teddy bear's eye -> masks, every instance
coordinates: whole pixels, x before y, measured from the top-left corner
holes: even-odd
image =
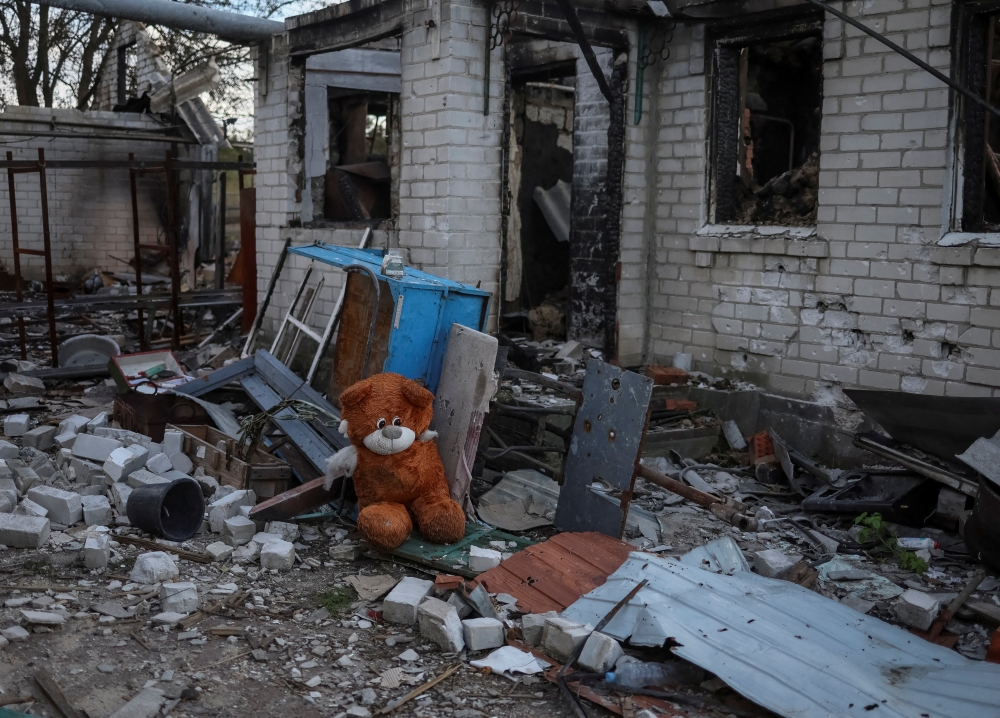
[[[395,426],[401,426],[401,421],[400,417],[395,417],[391,423]]]
[[[377,423],[377,428],[380,429],[384,428],[386,424],[386,420],[384,418],[380,418]]]

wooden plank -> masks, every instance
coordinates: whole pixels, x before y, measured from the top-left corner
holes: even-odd
[[[291,466],[257,448],[250,456],[250,462],[239,459],[236,455],[238,441],[215,428],[204,425],[195,425],[189,426],[168,424],[167,428],[181,431],[184,435],[184,452],[191,460],[196,467],[201,467],[220,482],[220,484],[240,489],[254,489],[253,482],[262,479],[265,473],[269,472],[271,479],[291,480],[293,476]],[[225,442],[226,450],[221,452],[217,447],[220,441]],[[282,491],[291,487],[285,486]]]
[[[315,479],[258,504],[250,511],[250,516],[253,520],[264,521],[283,521],[293,518],[339,498],[339,485],[335,483],[332,491],[326,491],[323,487],[325,480],[325,475]]]
[[[73,707],[54,678],[50,675],[46,668],[43,667],[38,669],[34,672],[34,678],[45,695],[62,714],[66,718],[83,718],[82,714]]]
[[[327,459],[337,452],[313,428],[301,421],[275,418],[274,422],[302,453],[319,474],[325,474]],[[258,375],[251,375],[243,378],[240,383],[260,409],[267,411],[280,403],[283,399]]]

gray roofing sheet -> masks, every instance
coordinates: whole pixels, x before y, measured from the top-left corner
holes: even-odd
[[[1000,665],[974,661],[790,582],[766,578],[744,570],[727,577],[670,559],[636,552],[603,584],[569,606],[563,616],[595,625],[641,579],[650,581],[611,621],[604,632],[623,640],[630,636],[632,645],[661,645],[668,636],[680,644],[675,654],[719,676],[733,689],[762,706],[788,718],[862,716],[884,718],[997,718],[1000,714]]]

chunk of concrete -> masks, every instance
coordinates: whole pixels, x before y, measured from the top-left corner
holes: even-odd
[[[76,475],[78,483],[86,485],[97,486],[103,486],[106,476],[101,466],[93,462],[75,457],[70,460],[70,466]]]
[[[126,515],[128,501],[133,489],[126,482],[113,482],[109,492],[112,501],[114,501],[115,509],[120,515]]]
[[[108,414],[106,411],[98,414],[86,424],[86,431],[91,434],[95,433],[97,429],[109,426],[108,425]]]
[[[211,557],[214,562],[224,562],[233,556],[234,551],[233,547],[220,541],[212,543],[206,546],[206,552]]]
[[[297,524],[279,521],[272,521],[267,523],[265,529],[266,533],[278,535],[284,540],[293,542],[299,538],[300,532]]]
[[[167,701],[163,691],[150,687],[142,690],[117,711],[108,718],[155,718]]]
[[[15,506],[11,504],[11,503],[7,497],[0,495],[0,513],[10,513],[14,510]]]
[[[12,626],[9,628],[0,630],[0,634],[7,640],[11,642],[23,642],[29,640],[30,634],[27,630],[20,626]]]
[[[110,537],[106,535],[87,537],[83,551],[84,559],[86,567],[90,569],[99,569],[106,568],[110,559]]]
[[[894,612],[898,619],[905,624],[921,630],[928,630],[940,612],[941,606],[939,600],[919,590],[909,589],[899,596],[893,607]]]
[[[4,435],[8,437],[15,437],[22,436],[29,430],[30,422],[30,416],[27,414],[11,414],[4,417],[3,423]]]
[[[114,481],[123,481],[131,474],[143,468],[149,451],[137,444],[131,446],[114,449],[103,463],[103,468],[106,474]]]
[[[0,517],[0,543],[9,547],[22,548],[40,548],[48,539],[50,532],[50,523],[47,518],[41,517],[21,515],[14,513],[2,513]]]
[[[148,470],[148,464],[147,468],[139,469],[128,474],[126,482],[130,487],[135,488],[163,483],[170,483],[171,480],[152,472]]]
[[[111,506],[107,497],[103,495],[81,495],[81,501],[83,512],[83,521],[88,526],[110,526],[113,521],[113,516]]]
[[[262,546],[269,542],[283,540],[280,535],[263,532],[260,532],[254,535],[253,540],[257,543]]]
[[[622,648],[618,641],[611,637],[595,631],[587,638],[582,651],[577,661],[578,665],[590,672],[598,672],[603,673],[609,671],[624,653]]]
[[[199,474],[197,471],[193,477],[201,486],[203,494],[206,498],[212,497],[216,495],[220,488],[219,482],[212,476],[203,473]]]
[[[101,437],[88,433],[80,433],[74,442],[72,450],[75,457],[103,464],[115,450],[124,448],[120,441],[109,438]]]
[[[56,447],[60,449],[71,449],[78,434],[70,432],[66,432],[61,434],[57,433],[53,439],[53,442]]]
[[[18,515],[41,518],[48,518],[48,510],[44,507],[36,503],[28,498],[24,498],[15,509],[13,513]]]
[[[22,445],[44,451],[51,449],[54,445],[54,441],[56,434],[56,427],[47,425],[42,425],[28,431],[22,436]]]
[[[464,642],[469,651],[481,651],[499,647],[505,645],[504,626],[501,621],[490,618],[472,618],[461,621],[463,629]]]
[[[390,592],[383,601],[383,617],[386,622],[407,625],[411,625],[417,622],[417,609],[422,602],[433,590],[434,582],[413,577],[404,577]]]
[[[417,607],[417,617],[418,625],[421,636],[435,643],[443,651],[456,653],[462,650],[465,645],[463,626],[455,608],[447,603],[435,598],[427,598]]]
[[[19,457],[20,449],[14,444],[4,440],[0,440],[0,459],[6,460],[9,459],[15,459]]]
[[[260,550],[260,564],[262,569],[284,571],[289,570],[294,567],[295,559],[295,551],[293,543],[281,540],[266,543]]]
[[[9,478],[0,479],[0,496],[7,498],[13,507],[17,505],[18,493],[14,480]]]
[[[456,608],[457,613],[461,619],[467,618],[472,612],[472,608],[466,600],[459,596],[457,592],[451,591],[446,602]]]
[[[64,624],[66,619],[63,615],[51,612],[22,609],[19,611],[24,621],[32,625],[55,626]]]
[[[179,576],[179,571],[176,564],[171,556],[163,551],[143,553],[138,557],[130,574],[130,579],[137,583],[149,585],[166,582]]]
[[[77,434],[84,431],[90,419],[80,415],[73,415],[61,421],[57,428],[57,434],[61,434],[68,433]]]
[[[527,614],[521,617],[522,634],[525,641],[530,645],[537,646],[541,644],[545,622],[549,618],[558,616],[555,610],[540,614]]]
[[[799,554],[786,554],[776,549],[754,552],[754,567],[759,575],[771,578],[781,578],[793,566],[802,560],[803,556]]]
[[[255,559],[260,555],[261,545],[254,541],[252,541],[244,546],[233,549],[229,547],[232,551],[232,558],[235,562],[240,563],[247,562]]]
[[[39,378],[13,372],[9,372],[4,380],[4,385],[10,393],[17,395],[26,395],[37,396],[45,393],[45,386],[43,381]]]
[[[147,460],[146,467],[149,471],[157,474],[162,475],[174,468],[167,454],[160,453]]]
[[[190,474],[193,471],[194,465],[192,461],[187,455],[182,452],[176,452],[168,456],[174,470],[180,471],[186,474]]]
[[[210,530],[216,533],[221,533],[223,529],[225,520],[239,515],[239,508],[244,505],[254,506],[256,502],[255,492],[248,490],[237,490],[209,504],[208,509]]]
[[[546,619],[544,627],[541,646],[544,650],[558,660],[565,661],[579,645],[583,644],[591,633],[592,629],[576,622],[559,617],[551,617]]]
[[[185,613],[191,613],[199,609],[199,596],[196,585],[192,582],[179,582],[175,583],[165,583],[161,586],[159,595],[161,610],[170,612]]]
[[[474,572],[483,572],[492,569],[499,565],[502,559],[502,553],[496,550],[471,546],[469,557],[469,569]]]
[[[176,430],[165,430],[162,445],[162,451],[169,457],[174,454],[183,452],[184,446],[184,436],[183,432]]]
[[[33,501],[47,509],[49,519],[56,522],[70,526],[82,520],[83,516],[82,504],[80,495],[48,486],[35,486],[28,491],[27,497]]]
[[[225,520],[222,533],[224,542],[234,547],[245,545],[253,540],[256,533],[256,525],[253,521],[242,516],[235,516]]]

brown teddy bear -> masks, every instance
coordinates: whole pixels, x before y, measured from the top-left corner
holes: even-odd
[[[344,474],[353,478],[360,509],[357,522],[359,532],[368,542],[381,549],[391,550],[403,543],[413,529],[412,515],[423,537],[432,542],[446,544],[459,541],[465,534],[465,515],[461,507],[451,498],[442,463],[434,439],[437,433],[428,430],[433,414],[433,394],[415,382],[398,374],[382,373],[355,383],[341,394],[341,431],[352,443],[329,459],[326,486],[330,488],[335,478]]]

